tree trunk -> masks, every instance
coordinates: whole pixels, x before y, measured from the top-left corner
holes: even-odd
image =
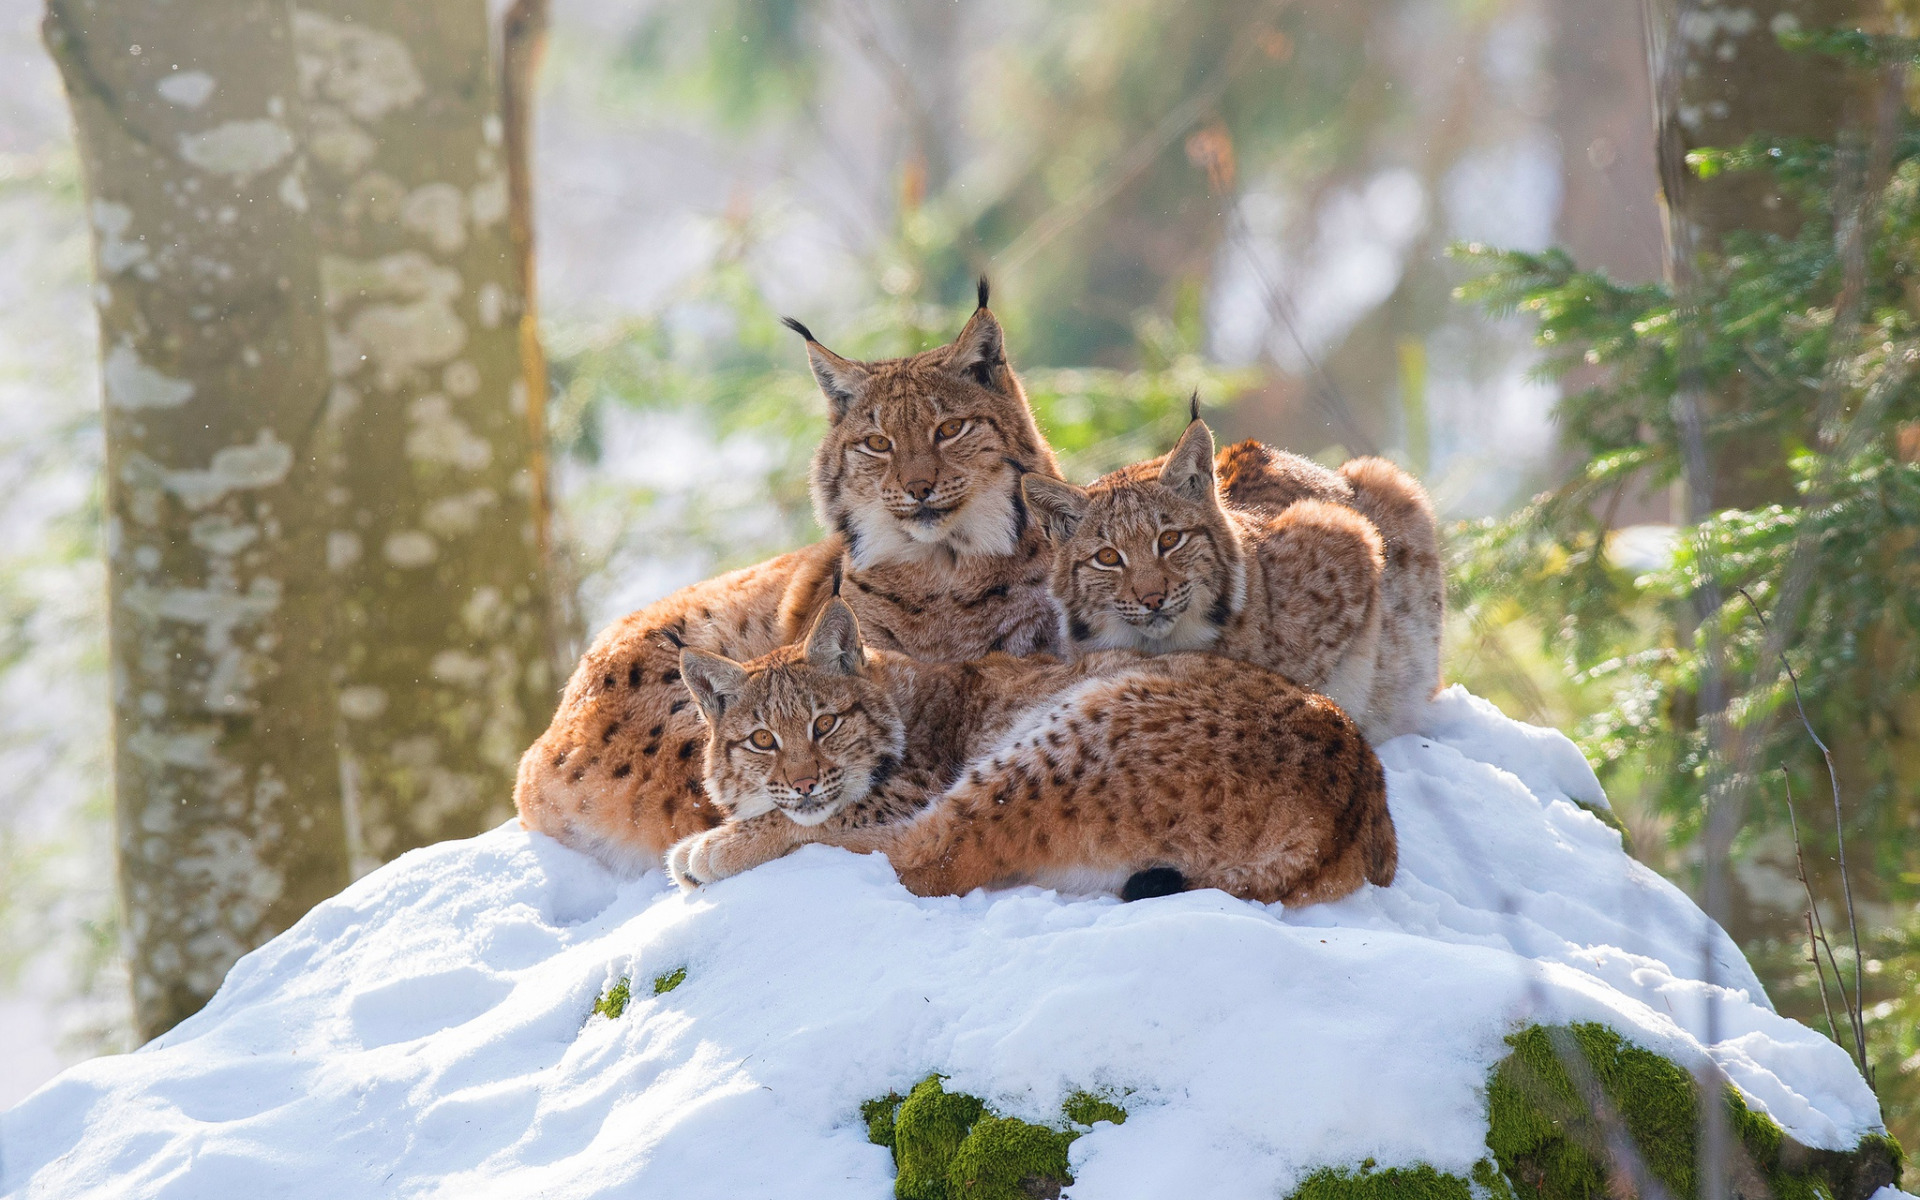
[[[136,1024],[143,1039],[160,1033],[202,1006],[239,956],[270,938],[348,881],[326,641],[329,619],[312,441],[326,396],[325,326],[299,153],[293,49],[286,7],[263,0],[175,0],[169,5],[49,0],[44,31],[71,98],[92,218],[104,370],[112,672],[119,863]]]
[[[1857,80],[1835,56],[1782,49],[1779,32],[1857,27],[1880,11],[1860,0],[1765,0],[1733,7],[1685,0],[1650,0],[1648,36],[1654,86],[1656,152],[1660,166],[1663,215],[1669,226],[1669,244],[1693,261],[1668,265],[1684,273],[1722,253],[1727,235],[1741,230],[1791,234],[1804,217],[1796,205],[1782,197],[1768,172],[1733,172],[1699,180],[1685,165],[1685,154],[1704,147],[1733,147],[1758,134],[1835,140],[1850,118],[1858,125],[1864,96]],[[1710,449],[1707,474],[1712,492],[1695,503],[1704,508],[1751,508],[1794,499],[1794,480],[1778,445],[1761,434],[1720,438]],[[1737,376],[1722,394],[1704,398],[1707,421],[1740,408],[1744,382]]]
[[[326,0],[293,10],[314,167],[313,201],[330,331],[333,386],[327,417],[331,519],[326,555],[340,598],[339,725],[350,832],[358,870],[439,838],[468,836],[511,814],[512,774],[520,752],[543,728],[554,702],[547,584],[540,554],[535,448],[518,345],[521,292],[508,218],[508,186],[485,0]]]

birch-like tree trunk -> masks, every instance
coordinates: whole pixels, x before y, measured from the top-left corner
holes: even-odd
[[[329,325],[333,384],[327,419],[331,525],[325,554],[340,598],[339,724],[350,838],[359,870],[429,841],[474,834],[511,813],[512,776],[519,753],[544,727],[554,701],[547,585],[540,552],[536,459],[518,353],[520,290],[508,215],[508,182],[485,0],[316,0],[292,10],[314,170],[311,189]]]
[[[288,9],[272,0],[175,0],[167,4],[49,0],[44,35],[61,68],[75,118],[94,239],[104,380],[117,823],[126,941],[138,1033],[151,1038],[201,1007],[239,956],[282,930],[349,880],[333,729],[322,514],[311,445],[327,394],[324,318],[297,137],[296,77]]]

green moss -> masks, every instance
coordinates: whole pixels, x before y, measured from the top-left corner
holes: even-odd
[[[1529,1027],[1507,1038],[1514,1051],[1496,1066],[1490,1079],[1488,1147],[1513,1191],[1542,1200],[1605,1200],[1610,1195],[1632,1190],[1632,1165],[1614,1150],[1623,1138],[1631,1144],[1641,1166],[1677,1200],[1697,1198],[1696,1155],[1701,1091],[1692,1076],[1664,1057],[1626,1042],[1618,1033],[1598,1023]],[[1751,1109],[1730,1085],[1717,1097],[1745,1160],[1734,1164],[1736,1190],[1748,1195],[1763,1186],[1778,1200],[1866,1200],[1881,1184],[1898,1180],[1900,1150],[1882,1135],[1874,1135],[1850,1152],[1813,1151],[1788,1138],[1773,1119]]]
[[[1571,799],[1576,806],[1594,816],[1606,826],[1620,835],[1624,852],[1632,855],[1634,847],[1631,834],[1628,828],[1618,815],[1610,808],[1577,799]]]
[[[861,1115],[867,1126],[869,1142],[890,1148],[894,1148],[896,1115],[904,1098],[897,1093],[890,1092],[887,1096],[863,1102],[860,1109]]]
[[[1124,1124],[1127,1116],[1126,1110],[1110,1100],[1086,1091],[1077,1091],[1069,1096],[1062,1105],[1062,1113],[1072,1124],[1089,1126],[1100,1121],[1108,1121],[1116,1125]]]
[[[658,976],[652,981],[653,994],[657,996],[672,991],[685,981],[687,974],[687,969],[683,966]]]
[[[1631,1044],[1604,1024],[1527,1027],[1506,1039],[1513,1051],[1495,1066],[1488,1081],[1488,1157],[1474,1164],[1465,1178],[1422,1164],[1378,1170],[1371,1158],[1354,1168],[1327,1166],[1308,1175],[1288,1200],[1605,1200],[1642,1191],[1633,1178],[1644,1170],[1675,1200],[1698,1200],[1695,1160],[1701,1091],[1692,1076],[1667,1058]],[[860,1106],[870,1140],[893,1150],[898,1200],[1022,1200],[1052,1196],[1071,1183],[1067,1149],[1095,1121],[1124,1122],[1127,1114],[1115,1101],[1078,1091],[1063,1103],[1064,1130],[993,1114],[979,1098],[945,1091],[937,1074],[919,1083],[904,1099],[894,1092]],[[1718,1097],[1741,1153],[1733,1166],[1732,1189],[1740,1195],[1785,1200],[1866,1200],[1883,1186],[1898,1183],[1905,1158],[1896,1140],[1885,1134],[1868,1134],[1851,1151],[1814,1150],[1788,1137],[1778,1123],[1749,1107],[1737,1089],[1726,1085]],[[1634,1148],[1630,1164],[1616,1153],[1623,1143]]]
[[[895,1195],[901,1200],[1027,1200],[1058,1195],[1061,1188],[1072,1183],[1067,1150],[1089,1125],[1099,1121],[1125,1122],[1127,1112],[1114,1101],[1086,1091],[1074,1092],[1061,1106],[1068,1128],[1058,1129],[993,1114],[979,1098],[945,1091],[937,1074],[922,1081],[904,1098],[894,1093],[862,1103],[860,1110],[871,1142],[891,1148],[896,1167]]]
[[[622,976],[609,987],[596,1001],[592,1009],[593,1013],[612,1019],[618,1019],[623,1013],[631,998],[630,977]]]
[[[1468,1179],[1438,1171],[1427,1164],[1376,1171],[1369,1159],[1358,1170],[1324,1168],[1310,1174],[1292,1194],[1289,1200],[1471,1200],[1472,1194]]]
[[[1061,1187],[1072,1182],[1067,1153],[1078,1132],[1062,1131],[988,1113],[982,1115],[956,1150],[946,1170],[947,1197],[975,1200],[1031,1200],[1036,1196],[1057,1196]]]
[[[949,1200],[946,1170],[986,1106],[979,1099],[964,1094],[944,1092],[937,1074],[914,1086],[895,1116],[893,1149],[897,1172],[895,1193],[899,1200]]]

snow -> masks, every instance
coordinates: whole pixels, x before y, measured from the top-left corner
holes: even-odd
[[[1484,1082],[1509,1033],[1527,1021],[1598,1020],[1691,1068],[1709,1057],[1798,1140],[1844,1148],[1880,1124],[1874,1099],[1837,1045],[1773,1012],[1739,951],[1680,891],[1622,853],[1617,835],[1573,801],[1605,805],[1597,780],[1564,736],[1514,722],[1456,687],[1432,703],[1423,730],[1381,746],[1401,849],[1399,879],[1332,904],[1285,911],[1206,891],[1129,904],[1031,889],[924,900],[903,891],[884,860],[817,846],[688,896],[655,872],[627,882],[553,841],[511,827],[413,852],[364,878],[237,965],[208,1008],[141,1052],[79,1064],[0,1117],[0,1194],[39,1197],[889,1197],[889,1152],[867,1143],[858,1104],[939,1071],[1010,1115],[1048,1121],[1076,1088],[1125,1092],[1125,1126],[1101,1125],[1073,1145],[1074,1197],[1275,1197],[1319,1165],[1426,1163],[1460,1173],[1484,1153]],[[635,998],[618,1020],[590,1014],[597,995],[630,974]],[[650,981],[684,966],[685,982],[655,997]]]

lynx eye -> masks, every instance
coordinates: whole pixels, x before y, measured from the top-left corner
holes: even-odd
[[[1094,555],[1094,562],[1099,565],[1107,567],[1118,567],[1122,561],[1120,553],[1111,546],[1103,548]]]
[[[946,421],[939,425],[935,432],[936,440],[950,440],[959,436],[967,427],[968,422],[963,419],[954,418]]]
[[[816,738],[823,737],[832,732],[837,726],[840,720],[839,716],[835,714],[822,714],[816,718],[813,724],[813,731]]]
[[[772,733],[765,729],[759,729],[750,735],[748,741],[750,746],[756,750],[769,751],[776,747],[776,739]]]
[[[865,449],[873,453],[880,454],[889,452],[892,448],[893,444],[890,439],[880,434],[871,434],[859,444]]]
[[[1165,530],[1159,536],[1157,542],[1159,550],[1164,553],[1174,550],[1186,540],[1186,533],[1176,530]]]

